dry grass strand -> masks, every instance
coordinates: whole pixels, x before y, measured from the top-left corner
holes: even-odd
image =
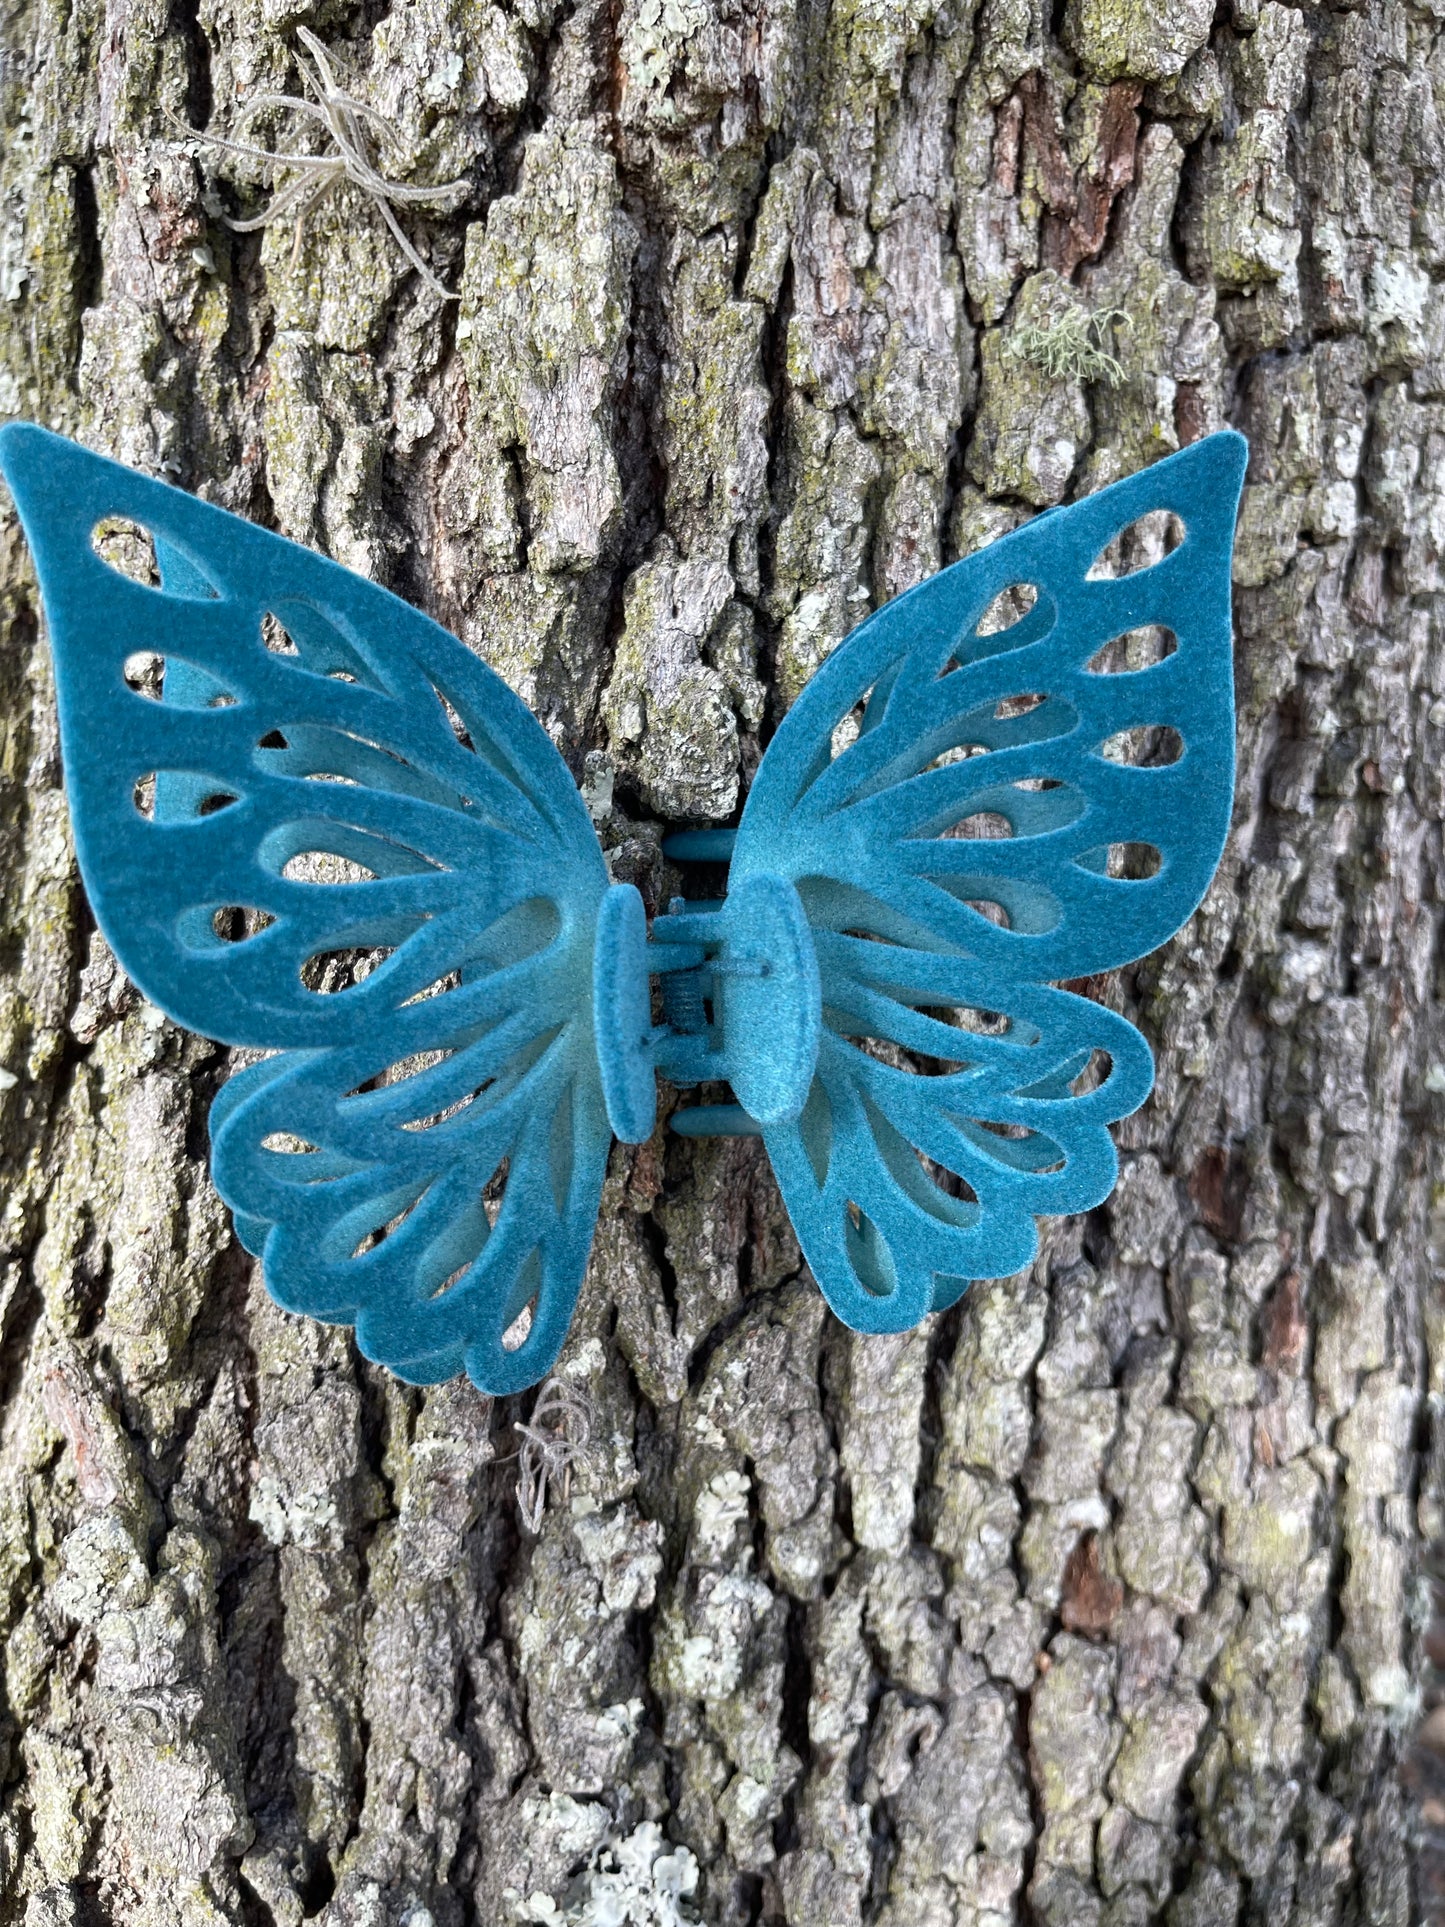
[[[595,1414],[590,1399],[577,1388],[555,1376],[546,1380],[540,1388],[528,1422],[517,1421],[514,1428],[523,1441],[517,1456],[517,1501],[520,1518],[526,1530],[534,1535],[539,1532],[546,1505],[549,1484],[559,1489],[564,1503],[570,1498],[571,1467],[590,1442]]]
[[[242,141],[199,132],[167,113],[186,136],[216,150],[263,163],[275,178],[277,171],[293,171],[297,177],[275,191],[262,213],[245,220],[227,219],[227,225],[239,233],[254,232],[293,218],[296,224],[293,260],[299,249],[306,215],[321,199],[347,181],[374,203],[406,259],[432,291],[445,301],[459,298],[436,277],[403,229],[394,210],[397,205],[436,203],[467,191],[470,185],[464,178],[430,187],[409,186],[390,180],[379,171],[373,159],[369,129],[385,140],[396,131],[385,117],[347,92],[337,78],[332,57],[314,33],[302,26],[296,31],[314,66],[299,53],[295,56],[310,98],[271,92],[259,93],[242,106],[233,130],[238,134],[259,114],[270,111],[292,113],[320,127],[329,138],[330,146],[320,154],[289,150],[279,152]]]

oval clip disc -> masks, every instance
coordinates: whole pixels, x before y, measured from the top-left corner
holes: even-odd
[[[599,909],[593,960],[593,1000],[596,1046],[605,1106],[613,1133],[624,1143],[642,1143],[649,1138],[655,1125],[657,1104],[647,950],[647,923],[644,902],[634,885],[614,884],[608,889]]]
[[[729,891],[724,910],[726,937],[715,963],[727,1078],[745,1112],[764,1125],[790,1122],[801,1114],[809,1094],[821,1036],[821,989],[815,950],[803,905],[793,884],[778,875],[760,873],[742,877]]]

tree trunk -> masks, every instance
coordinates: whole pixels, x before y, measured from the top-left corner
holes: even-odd
[[[541,1446],[515,1431],[532,1399],[493,1404],[462,1381],[419,1394],[360,1361],[349,1336],[275,1310],[207,1180],[205,1110],[229,1063],[136,998],[95,933],[73,869],[50,677],[28,558],[4,506],[0,993],[3,1742],[0,1921],[450,1927],[526,1921],[935,1926],[1409,1922],[1431,1906],[1398,1769],[1420,1715],[1421,1549],[1441,1531],[1445,1318],[1432,1280],[1445,1048],[1436,1002],[1445,673],[1445,52],[1432,6],[1070,0],[1054,13],[1009,0],[413,0],[257,5],[247,0],[12,0],[3,53],[0,411],[42,420],[380,578],[464,637],[525,694],[582,780],[617,874],[664,900],[661,824],[728,819],[786,702],[866,610],[1022,519],[1232,421],[1253,444],[1237,553],[1239,790],[1232,840],[1205,906],[1166,951],[1096,991],[1144,1025],[1159,1057],[1155,1098],[1120,1130],[1121,1182],[1099,1212],[1047,1227],[1039,1260],[902,1338],[852,1338],[809,1281],[760,1146],[668,1138],[615,1154],[591,1267]],[[174,117],[225,136],[255,93],[299,93],[298,26],[333,50],[339,82],[386,117],[378,165],[406,184],[467,180],[447,205],[397,215],[458,302],[443,302],[407,262],[372,199],[347,186],[258,235],[225,224],[265,204],[261,165],[184,137]],[[256,145],[294,145],[308,128],[273,108],[239,127]],[[517,1480],[552,1466],[537,1532],[520,1517]]]

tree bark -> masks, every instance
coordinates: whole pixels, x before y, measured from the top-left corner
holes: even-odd
[[[1398,1776],[1421,1703],[1422,1548],[1441,1533],[1445,1320],[1437,1287],[1445,1044],[1436,999],[1445,741],[1445,46],[1431,5],[1107,0],[835,0],[299,0],[11,0],[0,70],[0,412],[36,418],[371,573],[458,632],[524,694],[582,780],[618,876],[665,900],[662,824],[728,819],[786,702],[866,610],[1012,525],[1230,422],[1253,444],[1237,554],[1239,791],[1229,850],[1203,909],[1156,958],[1092,989],[1143,1024],[1159,1057],[1156,1095],[1119,1133],[1123,1173],[1107,1206],[1046,1228],[1039,1261],[900,1339],[852,1338],[808,1280],[760,1147],[667,1138],[615,1154],[590,1272],[559,1375],[581,1405],[535,1534],[518,1517],[516,1453],[530,1398],[493,1405],[462,1381],[419,1394],[360,1361],[349,1336],[276,1311],[207,1180],[205,1114],[228,1060],[147,1008],[118,975],[76,884],[34,578],[4,507],[0,762],[1,1922],[456,1927],[522,1921],[937,1926],[1400,1922],[1426,1918],[1431,1858]],[[295,29],[306,24],[391,128],[378,160],[400,182],[468,181],[451,209],[400,216],[458,302],[429,291],[354,188],[259,236],[227,228],[265,198],[260,167],[184,137],[171,117],[224,136],[257,91],[300,92]],[[296,135],[274,110],[246,138]]]

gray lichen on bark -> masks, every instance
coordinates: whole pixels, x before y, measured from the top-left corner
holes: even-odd
[[[423,1926],[605,1918],[936,1926],[1402,1922],[1424,1915],[1397,1766],[1420,1712],[1421,1548],[1441,1535],[1440,823],[1445,813],[1445,41],[1429,4],[1072,0],[1054,16],[1021,0],[418,0],[239,4],[15,0],[0,53],[0,413],[33,416],[362,568],[442,619],[523,692],[585,784],[616,874],[667,897],[660,825],[730,817],[776,718],[867,610],[1016,523],[1232,421],[1253,445],[1237,558],[1240,790],[1226,861],[1201,911],[1164,952],[1090,991],[1138,1018],[1158,1049],[1157,1093],[1120,1132],[1122,1176],[1108,1206],[1047,1230],[1038,1263],[898,1340],[852,1338],[812,1288],[759,1147],[667,1139],[615,1155],[588,1281],[560,1371],[591,1419],[534,1539],[516,1521],[513,1419],[461,1383],[414,1393],[359,1362],[348,1335],[284,1317],[236,1246],[205,1172],[205,1108],[229,1064],[140,1002],[94,932],[75,878],[34,582],[10,510],[0,519],[6,646],[0,658],[0,1454],[0,1921]],[[260,173],[179,136],[166,111],[223,135],[248,92],[296,88],[293,30],[318,32],[393,129],[386,169],[397,180],[470,179],[470,199],[412,229],[456,304],[418,283],[363,197],[339,190],[295,233],[237,238],[223,218],[260,205]],[[1012,346],[1069,311],[1117,314],[1118,384],[1055,374]]]

